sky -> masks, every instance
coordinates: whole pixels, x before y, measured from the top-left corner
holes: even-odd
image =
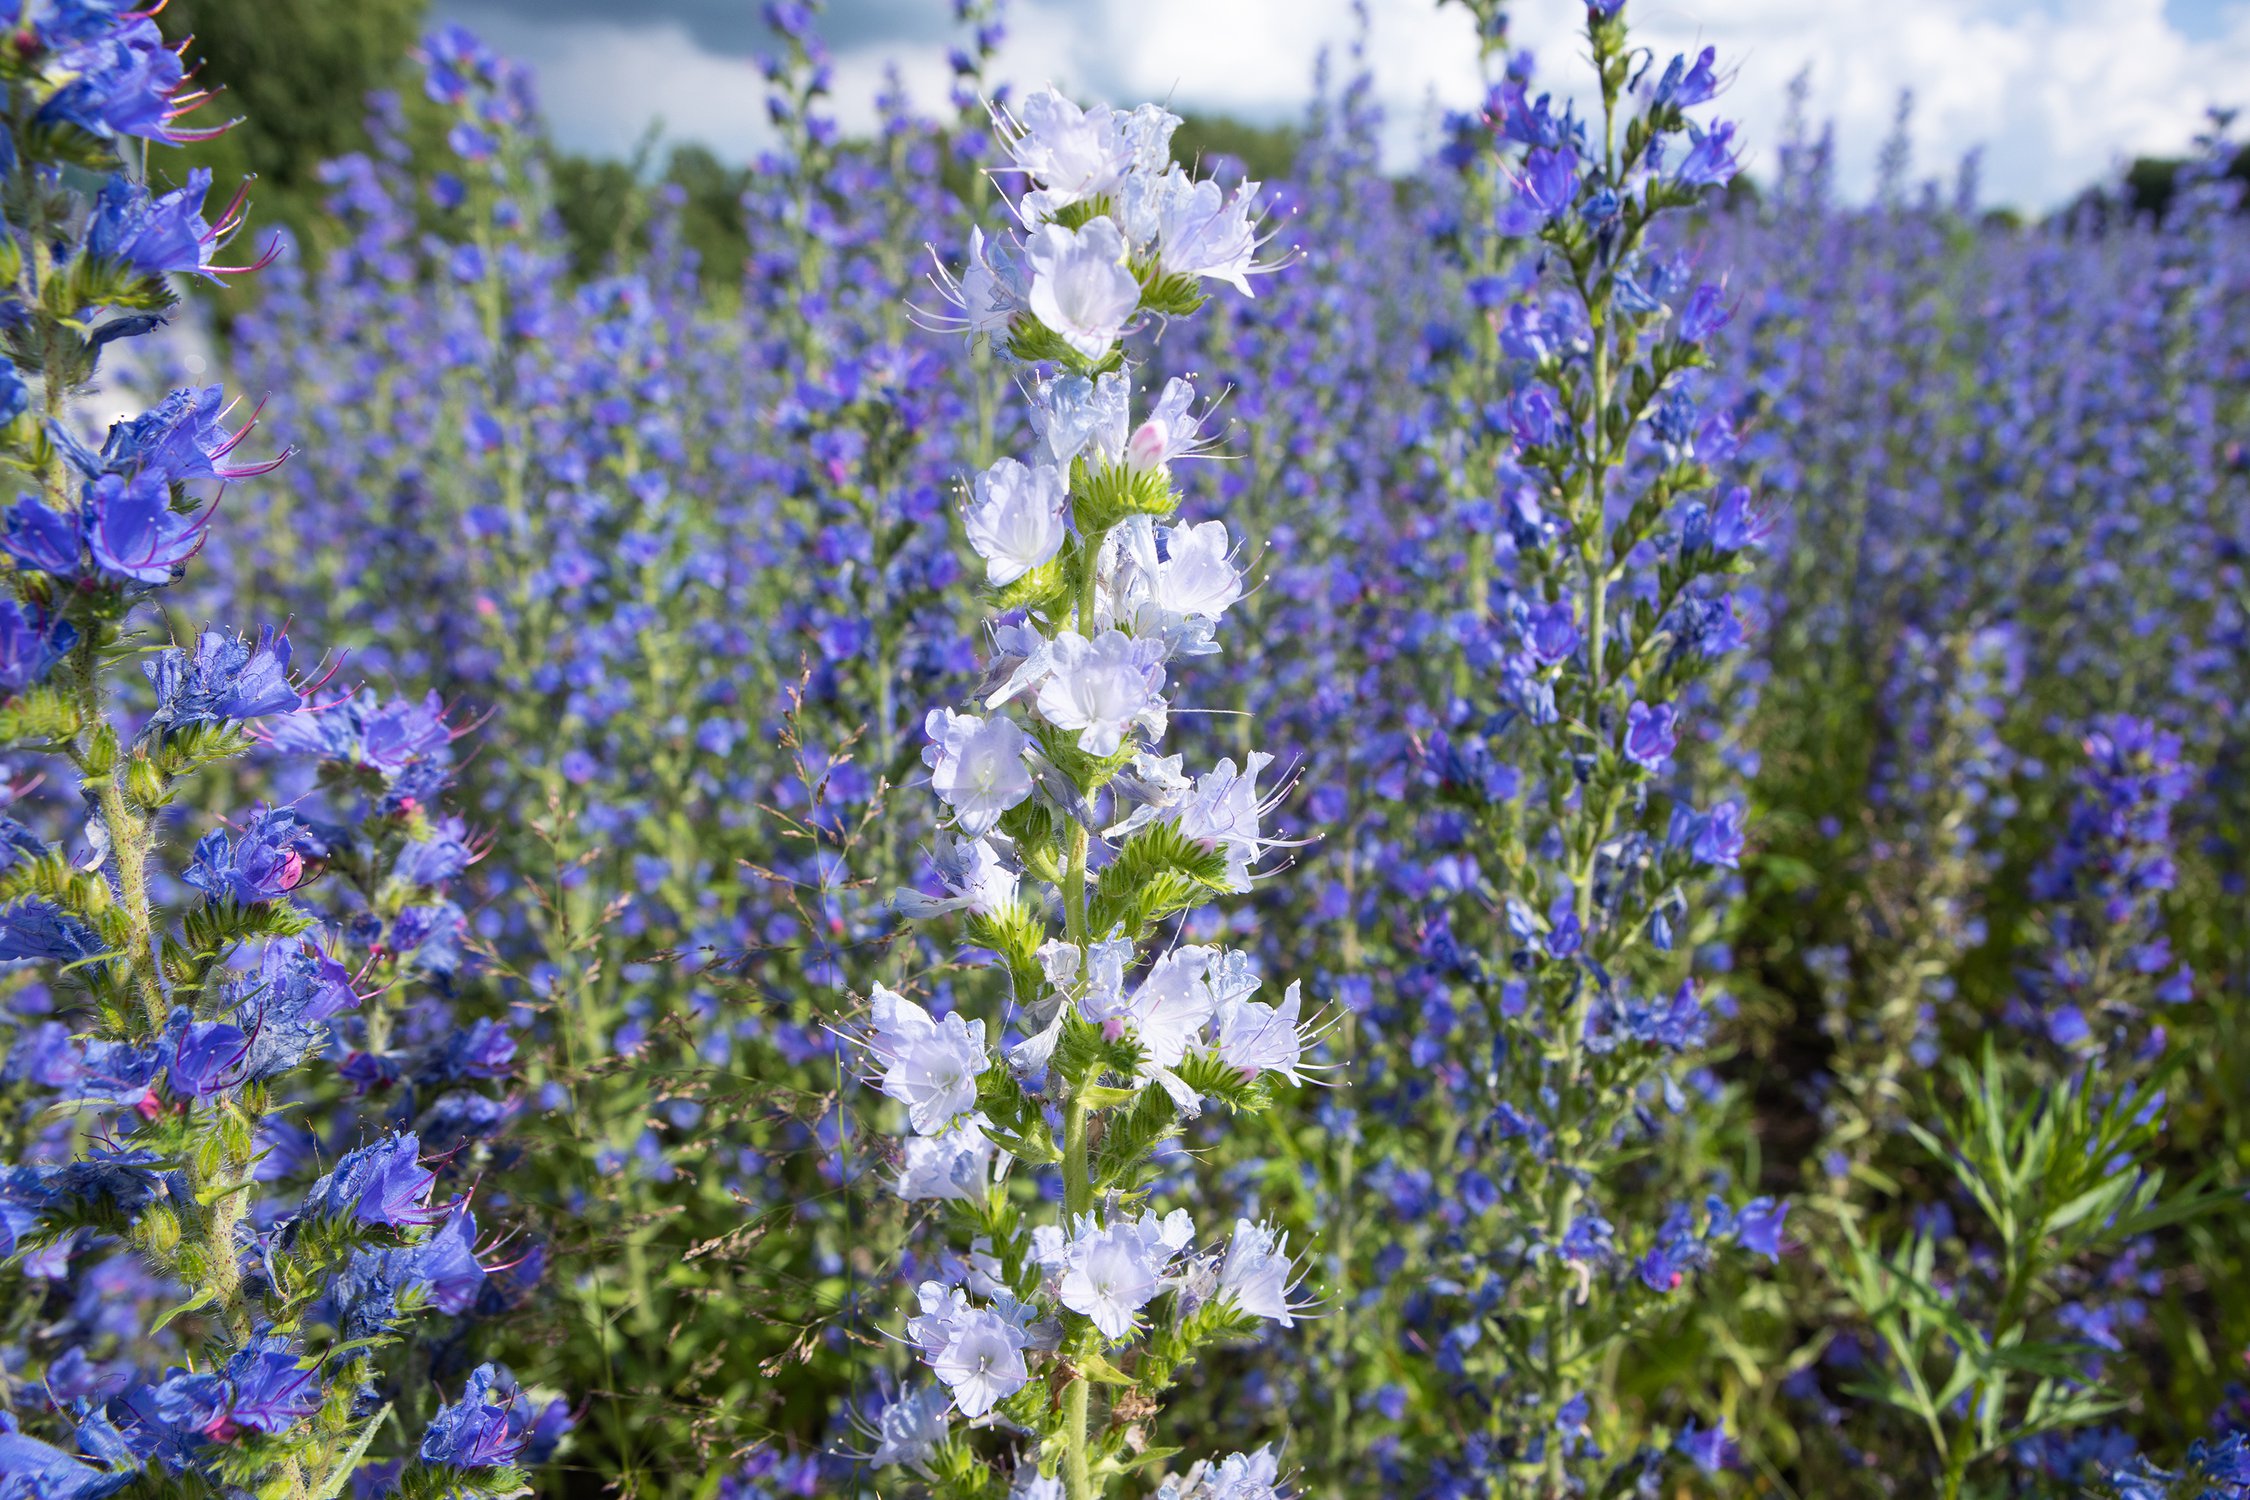
[[[2134,154],[2179,155],[2211,105],[2250,105],[2250,0],[1631,0],[1636,38],[1666,52],[1714,44],[1734,79],[1720,112],[1742,122],[1751,171],[1770,168],[1792,78],[1809,71],[1813,117],[1835,122],[1843,191],[1864,196],[1903,89],[1916,96],[1910,131],[1916,174],[1950,179],[1963,152],[1980,147],[1985,200],[2037,211],[2060,204]],[[765,43],[754,0],[436,0],[438,14],[467,23],[537,71],[544,108],[558,142],[574,151],[625,156],[656,122],[667,140],[701,142],[729,161],[749,160],[768,139],[753,56]],[[1022,87],[1050,82],[1079,97],[1127,105],[1152,98],[1268,124],[1302,116],[1322,48],[1346,49],[1353,34],[1352,0],[1013,0],[999,74]],[[1430,139],[1437,110],[1477,98],[1475,59],[1467,11],[1422,0],[1371,0],[1367,58],[1386,116],[1385,154],[1395,168],[1411,166]],[[895,63],[914,96],[936,109],[944,97],[952,32],[950,0],[832,0],[822,28],[836,56],[836,111],[848,128],[867,122],[885,70]],[[1575,0],[1521,0],[1511,8],[1514,41],[1539,57],[1541,78],[1566,94],[1582,70]]]

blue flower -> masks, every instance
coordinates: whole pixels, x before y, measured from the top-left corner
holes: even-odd
[[[1715,805],[1709,812],[1696,820],[1690,842],[1691,851],[1696,859],[1707,866],[1730,869],[1736,869],[1745,844],[1742,808],[1737,801],[1730,799]]]
[[[185,1099],[205,1099],[234,1087],[243,1080],[250,1053],[250,1037],[238,1027],[225,1022],[198,1022],[188,1025],[177,1040],[169,1072],[172,1091]]]
[[[268,1079],[290,1072],[329,1037],[328,1020],[360,1003],[347,972],[320,948],[299,942],[277,942],[265,946],[257,973],[240,977],[234,986],[241,1022],[250,1032],[250,1046],[243,1077],[253,1082]]]
[[[1613,1226],[1598,1213],[1586,1212],[1580,1214],[1571,1222],[1559,1247],[1562,1258],[1567,1261],[1591,1265],[1606,1265],[1615,1254]]]
[[[1771,1197],[1761,1196],[1746,1204],[1735,1217],[1734,1225],[1736,1236],[1744,1248],[1778,1261],[1783,1249],[1783,1229],[1789,1206],[1786,1201],[1778,1201]]]
[[[289,809],[270,809],[254,815],[245,829],[231,840],[222,828],[205,835],[195,846],[194,859],[181,878],[214,901],[232,900],[247,905],[281,900],[305,881],[307,868],[306,855],[320,853],[318,841],[305,821]]]
[[[120,1471],[102,1471],[33,1438],[12,1430],[0,1430],[0,1494],[11,1500],[103,1500],[128,1486],[139,1476],[139,1465]]]
[[[1576,153],[1567,148],[1536,147],[1528,153],[1523,170],[1514,178],[1519,203],[1528,206],[1542,223],[1572,206],[1580,182]]]
[[[444,721],[443,703],[434,691],[420,703],[401,699],[385,704],[367,719],[361,734],[360,758],[366,766],[388,775],[397,775],[416,762],[436,756],[449,748],[451,735]]]
[[[0,550],[4,550],[22,567],[63,578],[75,579],[82,575],[84,540],[80,517],[76,512],[60,512],[29,496],[22,496],[0,520]]]
[[[106,1102],[123,1108],[136,1109],[148,1105],[157,1076],[167,1068],[171,1055],[168,1041],[148,1047],[125,1041],[95,1039],[85,1043],[81,1056],[79,1075],[70,1088],[73,1096],[91,1102]]]
[[[95,14],[90,7],[78,7],[81,19],[65,26],[63,34],[74,39],[49,65],[56,72],[73,76],[40,110],[43,121],[66,122],[103,137],[130,136],[171,144],[187,137],[171,128],[179,109],[178,97],[184,77],[183,65],[154,22],[141,14],[99,31],[83,26],[83,18]]]
[[[488,83],[497,75],[501,59],[472,32],[457,23],[446,23],[431,30],[422,40],[421,57],[425,67],[425,93],[432,102],[444,105],[457,105],[467,100],[473,84]]]
[[[438,822],[429,838],[410,843],[401,850],[395,869],[398,878],[411,885],[435,888],[448,884],[466,870],[476,856],[466,841],[467,826],[458,818],[446,818]]]
[[[87,228],[87,255],[102,261],[126,266],[143,276],[202,275],[217,280],[219,269],[211,266],[210,255],[224,241],[232,225],[225,221],[216,230],[202,214],[213,177],[208,168],[191,169],[187,185],[155,196],[122,175],[112,176],[98,194]],[[155,415],[160,423],[172,414],[160,410]]]
[[[1705,1431],[1691,1418],[1675,1438],[1673,1446],[1706,1475],[1715,1475],[1731,1467],[1738,1456],[1737,1446],[1726,1434],[1723,1425]]]
[[[512,1382],[492,1364],[480,1365],[471,1375],[460,1401],[444,1406],[429,1424],[418,1452],[423,1462],[460,1469],[482,1469],[508,1464],[516,1458],[524,1443],[524,1427],[513,1418],[516,1393]]]
[[[319,1410],[323,1397],[316,1370],[304,1367],[300,1354],[288,1338],[268,1331],[254,1338],[249,1345],[229,1359],[225,1370],[234,1392],[230,1418],[235,1426],[270,1434],[281,1433]]]
[[[44,680],[57,662],[66,657],[78,640],[78,631],[66,621],[46,619],[36,606],[9,599],[0,601],[0,699],[11,698]]]
[[[52,0],[51,4],[38,10],[36,23],[39,40],[50,49],[62,49],[93,39],[135,18],[138,0]]]
[[[1716,95],[1718,88],[1715,69],[1717,51],[1712,47],[1705,47],[1691,68],[1683,55],[1674,55],[1652,94],[1656,105],[1686,109],[1707,102]]]
[[[516,1052],[516,1039],[503,1023],[488,1017],[479,1017],[470,1027],[454,1030],[448,1035],[438,1061],[438,1069],[445,1078],[500,1078],[512,1071]]]
[[[174,1370],[153,1391],[154,1412],[166,1425],[183,1432],[213,1438],[224,1435],[233,1397],[232,1387],[224,1377],[214,1374]]]
[[[402,910],[392,928],[391,946],[402,957],[411,955],[424,971],[434,975],[447,976],[457,971],[462,961],[461,941],[466,927],[465,917],[458,906],[448,899],[433,904],[412,906]]]
[[[204,631],[191,654],[179,646],[168,647],[142,669],[156,689],[158,702],[143,732],[159,737],[199,725],[242,721],[298,711],[304,701],[287,674],[292,649],[286,636],[263,628],[256,642],[219,631]]]
[[[1628,707],[1624,752],[1631,762],[1650,772],[1660,770],[1676,748],[1677,711],[1669,704],[1650,705],[1637,700]]]
[[[304,1204],[305,1212],[349,1218],[364,1226],[397,1228],[434,1222],[448,1212],[448,1206],[432,1206],[428,1200],[436,1175],[420,1164],[418,1136],[405,1132],[350,1153],[308,1190]]]
[[[129,477],[109,473],[88,482],[82,520],[85,541],[97,570],[105,575],[153,585],[166,584],[203,543],[208,517],[202,513],[181,514],[172,508],[169,489],[161,475],[143,473]]]
[[[369,1338],[394,1328],[401,1316],[399,1296],[414,1284],[407,1261],[410,1251],[360,1249],[355,1251],[343,1272],[330,1281],[307,1314],[314,1321],[334,1328],[346,1338]]]
[[[1577,650],[1580,640],[1572,604],[1566,600],[1558,601],[1533,615],[1527,634],[1532,656],[1542,667],[1552,667],[1570,658]]]
[[[279,466],[283,457],[248,465],[231,465],[223,462],[251,431],[255,418],[238,432],[228,434],[223,423],[227,403],[223,386],[176,389],[142,415],[113,423],[98,455],[88,450],[65,430],[54,434],[57,444],[88,479],[107,473],[153,472],[172,482],[239,479],[266,473]]]
[[[447,1314],[463,1314],[475,1303],[487,1275],[475,1253],[476,1224],[473,1215],[464,1209],[454,1214],[425,1242],[404,1252],[407,1277],[427,1289],[430,1305]]]
[[[1681,313],[1677,329],[1677,337],[1684,343],[1701,343],[1725,327],[1732,320],[1732,310],[1725,305],[1723,289],[1714,284],[1706,283],[1698,287]]]
[[[1509,421],[1519,447],[1534,448],[1547,446],[1555,442],[1563,429],[1552,393],[1544,386],[1532,385],[1517,391],[1509,401]]]
[[[68,965],[109,951],[100,939],[83,923],[43,898],[28,898],[0,911],[0,960],[42,960]]]
[[[1736,126],[1731,122],[1718,122],[1707,132],[1690,121],[1687,126],[1692,147],[1677,169],[1676,180],[1685,187],[1703,187],[1721,185],[1731,180],[1739,169],[1739,162],[1730,149]]]
[[[1729,490],[1708,518],[1707,543],[1716,553],[1731,554],[1764,544],[1772,529],[1772,521],[1757,509],[1750,491],[1745,487],[1738,486]]]

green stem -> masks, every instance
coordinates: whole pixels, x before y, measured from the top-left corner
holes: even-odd
[[[1082,1093],[1074,1089],[1066,1107],[1062,1163],[1066,1228],[1080,1216],[1091,1211],[1093,1197],[1090,1176],[1090,1110]],[[1095,1493],[1091,1477],[1089,1447],[1091,1381],[1080,1375],[1071,1381],[1065,1392],[1062,1471],[1069,1500],[1090,1500]]]
[[[1084,538],[1077,598],[1075,602],[1077,633],[1089,639],[1093,636],[1097,592],[1099,555],[1106,536],[1106,531],[1094,531]]]
[[[89,778],[104,820],[110,831],[121,896],[131,937],[131,951],[126,958],[152,1032],[162,1032],[169,1012],[153,959],[153,934],[146,868],[149,825],[130,809],[113,769],[109,774]]]
[[[1948,1447],[1942,1493],[1945,1500],[1958,1500],[1961,1495],[1971,1454],[1970,1428],[1965,1424],[1956,1430]]]
[[[1068,1500],[1092,1500],[1096,1493],[1092,1479],[1087,1440],[1090,1404],[1090,1382],[1082,1377],[1073,1380],[1065,1392],[1065,1446],[1062,1475]]]
[[[1064,1181],[1066,1214],[1072,1217],[1089,1212],[1092,1207],[1089,1143],[1090,1129],[1090,1110],[1084,1099],[1074,1095],[1066,1108],[1062,1167]]]
[[[1063,884],[1063,906],[1067,938],[1083,948],[1089,942],[1088,923],[1088,901],[1086,888],[1089,835],[1085,827],[1073,826],[1070,830]]]

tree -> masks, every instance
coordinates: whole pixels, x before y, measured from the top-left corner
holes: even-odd
[[[155,154],[150,164],[158,175],[182,178],[192,166],[212,167],[221,192],[243,177],[256,177],[257,223],[269,227],[286,224],[302,235],[319,210],[319,164],[364,146],[367,92],[395,84],[426,18],[427,0],[174,0],[157,17],[169,39],[188,43],[183,55],[215,98],[196,118],[196,123],[243,120],[217,139]]]

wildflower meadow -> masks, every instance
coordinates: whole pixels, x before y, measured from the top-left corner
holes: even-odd
[[[270,228],[229,152],[253,123],[169,17],[126,0],[4,0],[0,102],[0,1314],[0,1500],[769,1500],[806,1495],[966,1500],[2250,1499],[2250,224],[2229,116],[2216,112],[2154,202],[2121,178],[2040,219],[1985,208],[1972,160],[1926,184],[1899,137],[1870,201],[1846,198],[1814,91],[1780,138],[1752,140],[1728,111],[1737,58],[1650,50],[1628,0],[1528,0],[1583,21],[1570,53],[1517,46],[1503,0],[1464,0],[1481,78],[1404,169],[1388,154],[1364,39],[1328,54],[1286,156],[1251,167],[1166,107],[1003,76],[1001,0],[950,0],[952,99],[934,111],[894,80],[847,132],[817,4],[772,0],[759,74],[773,141],[718,201],[643,174],[589,235],[581,170],[550,141],[529,72],[458,24],[435,24],[394,59]]]

